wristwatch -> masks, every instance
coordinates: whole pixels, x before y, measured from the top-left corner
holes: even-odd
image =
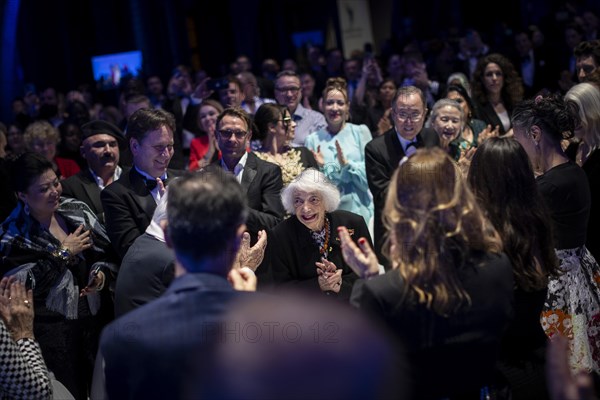
[[[67,262],[67,263],[71,261],[72,257],[70,250],[64,247],[60,247],[54,251],[53,256],[59,259],[60,261]]]

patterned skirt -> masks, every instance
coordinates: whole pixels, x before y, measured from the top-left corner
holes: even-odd
[[[547,295],[541,317],[541,323],[546,335],[550,338],[558,333],[568,338],[570,345],[570,367],[574,372],[583,371],[594,371],[600,374],[600,267],[587,248],[584,246],[574,249],[555,250],[560,262],[561,275],[549,281]]]

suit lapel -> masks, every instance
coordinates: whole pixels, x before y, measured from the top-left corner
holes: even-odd
[[[248,153],[246,164],[245,164],[242,176],[241,184],[243,188],[245,193],[247,193],[250,185],[254,179],[257,174],[257,167],[256,156],[252,153]]]
[[[405,154],[395,129],[392,128],[388,133],[385,140],[388,151],[390,161],[390,165],[393,171],[397,167],[400,161],[404,156]]]
[[[86,169],[82,177],[82,185],[83,189],[88,197],[95,210],[99,211],[103,209],[100,197],[100,189],[94,179],[89,169]]]
[[[147,215],[151,218],[153,214],[156,207],[156,203],[150,192],[145,185],[144,178],[132,167],[129,173],[133,199],[137,202]]]

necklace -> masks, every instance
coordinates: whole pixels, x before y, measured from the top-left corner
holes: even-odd
[[[324,228],[319,232],[311,232],[314,240],[319,246],[319,252],[323,258],[328,258],[328,253],[332,250],[329,246],[330,236],[330,230],[329,219],[325,218]]]

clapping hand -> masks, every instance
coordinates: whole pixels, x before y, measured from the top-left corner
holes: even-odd
[[[15,341],[24,338],[33,338],[33,319],[34,315],[33,306],[33,297],[32,290],[26,290],[24,285],[14,278],[5,278],[0,281],[0,315],[6,324],[11,333]]]
[[[266,231],[262,230],[258,232],[258,239],[254,246],[250,247],[250,235],[247,231],[243,233],[240,247],[236,256],[236,260],[234,264],[235,268],[239,269],[243,267],[247,267],[253,271],[255,271],[263,260],[264,258],[264,254],[267,244],[267,236]]]
[[[318,282],[320,287],[322,291],[332,291],[338,294],[341,287],[342,279],[342,270],[337,268],[334,263],[323,258],[321,261],[316,263],[317,268]]]
[[[247,267],[240,268],[232,268],[228,274],[227,278],[230,283],[235,290],[242,291],[256,291],[257,283],[257,279],[254,271]]]
[[[347,163],[347,161],[343,152],[341,145],[340,145],[338,140],[336,140],[335,143],[336,149],[336,153],[338,161],[342,167],[346,165]]]
[[[491,125],[488,124],[485,129],[480,132],[477,139],[478,145],[480,145],[486,140],[492,137],[498,137],[499,135],[499,125],[496,125],[494,129],[492,129]]]
[[[323,154],[321,153],[320,144],[317,148],[316,152],[314,151],[312,151],[314,157],[319,167],[323,167],[324,163],[325,163]]]
[[[342,253],[344,260],[359,277],[364,278],[379,274],[379,263],[376,255],[365,238],[360,238],[358,241],[359,245],[357,246],[351,238],[347,228],[342,226],[343,227],[338,227],[338,235],[340,239]]]
[[[460,156],[458,162],[457,162],[460,170],[463,175],[463,177],[467,178],[471,163],[477,148],[475,147],[471,147],[465,150],[461,148],[460,152]]]

